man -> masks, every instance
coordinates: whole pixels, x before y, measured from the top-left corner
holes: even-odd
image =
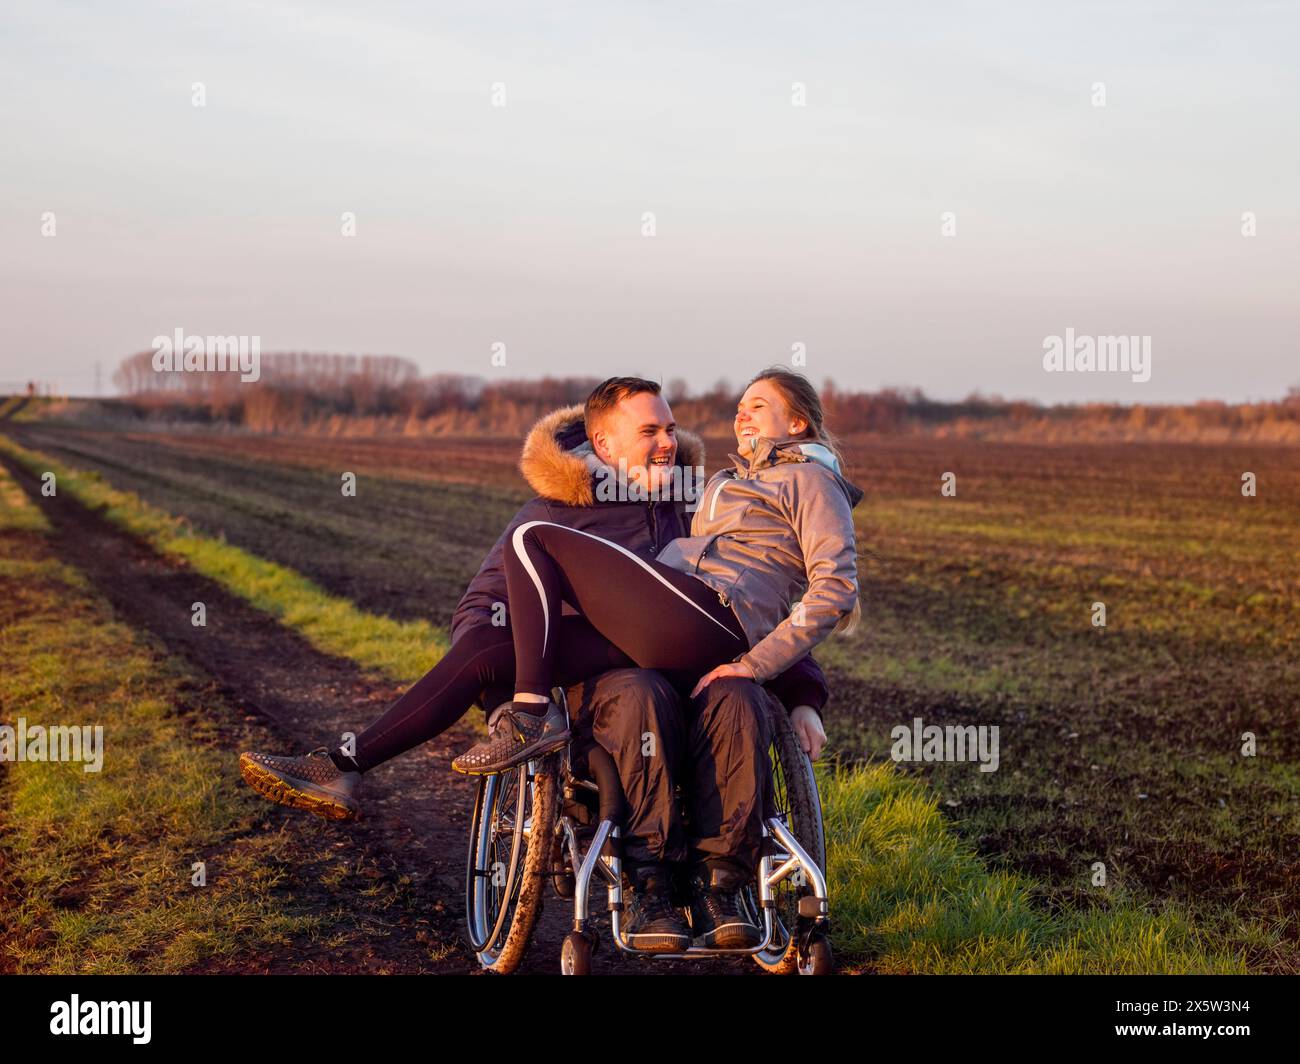
[[[713,683],[687,706],[667,679],[656,672],[614,667],[628,659],[617,653],[605,672],[569,689],[576,742],[597,742],[614,756],[628,802],[624,847],[633,899],[627,926],[632,945],[650,951],[678,951],[690,944],[690,932],[668,899],[669,865],[690,860],[694,866],[695,931],[709,945],[733,949],[758,943],[758,929],[739,909],[736,893],[757,865],[767,774],[767,695],[756,683],[731,679]],[[594,390],[584,407],[563,409],[539,421],[525,441],[519,469],[538,495],[520,510],[485,559],[454,613],[451,653],[512,657],[503,551],[508,538],[524,521],[545,520],[592,532],[648,559],[685,532],[684,470],[702,464],[702,445],[686,432],[679,435],[657,383],[629,377],[609,379]],[[489,718],[489,746],[538,740],[524,732],[543,723],[508,713],[511,689],[495,689],[497,668],[478,673],[481,687],[454,699],[444,698],[446,682],[435,667],[357,737],[354,751],[320,749],[300,758],[251,753],[240,756],[244,779],[267,798],[335,819],[351,819],[359,808],[355,793],[363,772],[446,731],[476,696],[483,708],[498,707]],[[827,697],[824,679],[812,659],[805,659],[768,685],[791,711],[792,720],[809,745],[824,739],[817,713]],[[691,801],[691,839],[685,837],[675,793],[679,777]],[[459,771],[474,772],[473,760],[461,755],[452,765]],[[474,669],[456,674],[474,680]]]
[[[651,951],[675,951],[689,946],[691,933],[667,899],[671,864],[691,862],[695,932],[711,947],[742,948],[758,944],[760,931],[739,908],[737,891],[749,881],[759,857],[762,818],[769,780],[767,694],[752,681],[730,678],[714,682],[688,705],[661,674],[629,669],[605,673],[569,690],[568,699],[578,741],[597,742],[615,758],[628,802],[624,849],[633,898],[626,927],[633,946]],[[508,623],[503,552],[513,530],[527,521],[547,520],[602,536],[645,558],[654,558],[670,540],[688,533],[686,506],[695,500],[694,470],[703,465],[703,445],[692,434],[678,431],[658,385],[637,377],[607,379],[592,392],[584,407],[569,407],[543,418],[526,437],[519,469],[538,495],[518,512],[487,556],[457,608],[452,621],[453,642],[473,625]],[[814,756],[824,738],[818,714],[828,692],[816,663],[805,659],[769,686],[791,711],[796,727]],[[497,716],[489,740],[507,748],[518,742],[504,718]],[[674,794],[678,781],[687,793],[691,836],[686,838]],[[510,690],[485,692],[484,707],[510,701]],[[458,758],[457,770],[473,770]]]

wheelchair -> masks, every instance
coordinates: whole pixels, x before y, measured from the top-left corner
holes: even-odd
[[[596,888],[605,884],[610,939],[619,951],[652,960],[748,955],[762,968],[774,974],[830,974],[833,966],[829,929],[824,828],[815,775],[785,712],[773,699],[767,700],[774,738],[770,750],[773,807],[765,810],[761,856],[753,881],[741,892],[741,903],[762,931],[762,943],[750,949],[690,948],[684,952],[652,953],[633,949],[623,936],[622,789],[612,757],[596,744],[586,755],[588,774],[575,773],[572,745],[499,773],[481,777],[470,825],[466,886],[466,913],[470,943],[482,968],[505,975],[519,968],[539,919],[548,887],[573,906],[573,924],[561,950],[561,971],[568,976],[592,973],[592,953],[601,940],[596,928]],[[556,688],[551,697],[568,711],[564,690]]]

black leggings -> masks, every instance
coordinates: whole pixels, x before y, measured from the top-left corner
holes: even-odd
[[[469,629],[430,670],[357,737],[353,763],[363,772],[440,734],[457,721],[479,700],[487,711],[512,697],[515,675],[515,649],[509,628],[482,625]],[[558,654],[555,667],[557,683],[566,686],[610,670],[633,666],[633,662],[609,643],[584,618],[570,615],[558,621]],[[341,769],[354,767],[334,758]]]
[[[647,561],[609,540],[552,522],[534,521],[521,524],[506,544],[504,559],[514,651],[517,692],[546,696],[563,679],[561,664],[569,650],[561,616],[561,599],[576,608],[595,630],[640,667],[698,676],[745,653],[750,646],[736,616],[703,581],[654,560]],[[592,654],[591,637],[584,635],[584,651]]]

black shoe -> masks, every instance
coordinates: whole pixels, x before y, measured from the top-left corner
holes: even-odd
[[[663,866],[642,866],[635,871],[632,887],[625,910],[624,936],[631,947],[639,951],[661,953],[686,951],[691,943],[691,933],[680,912],[671,904],[667,871]]]
[[[241,775],[250,786],[265,797],[286,806],[303,809],[329,820],[352,820],[358,816],[359,804],[355,796],[361,776],[361,772],[340,770],[336,767],[325,748],[321,747],[301,757],[276,756],[254,752],[245,752],[240,755]]]
[[[455,771],[471,775],[483,775],[500,773],[525,761],[542,756],[566,744],[571,736],[567,716],[563,708],[549,701],[543,704],[529,704],[542,712],[535,713],[516,708],[516,703],[505,704],[494,712],[489,724],[489,737],[463,752],[453,760],[452,767]]]
[[[733,868],[721,865],[699,867],[692,878],[692,924],[695,934],[702,937],[705,947],[724,949],[748,949],[757,947],[763,940],[762,930],[746,913],[740,904],[739,892],[746,884],[747,876]]]

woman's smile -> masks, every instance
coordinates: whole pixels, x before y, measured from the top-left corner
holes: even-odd
[[[788,406],[778,390],[765,380],[758,380],[749,386],[738,403],[733,425],[736,438],[742,449],[752,447],[754,440],[761,436],[778,442],[783,442],[806,430],[807,424],[803,419],[791,417]]]

